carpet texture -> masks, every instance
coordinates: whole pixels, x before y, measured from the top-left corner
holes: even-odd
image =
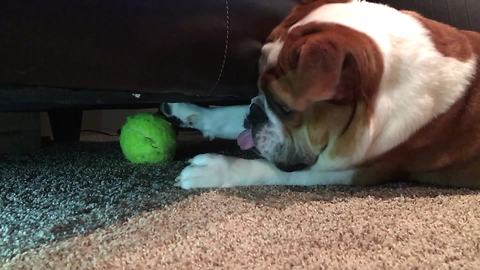
[[[185,191],[172,187],[174,177],[192,154],[223,149],[228,153],[237,154],[236,147],[201,143],[201,149],[188,144],[180,149],[177,160],[168,167],[134,166],[122,160],[117,143],[82,143],[75,146],[52,146],[27,156],[3,158],[0,162],[2,187],[0,210],[0,264],[6,269],[182,269],[216,268],[229,269],[250,268],[263,269],[318,268],[337,269],[427,268],[442,269],[453,268],[476,269],[480,268],[480,195],[477,191],[460,189],[446,189],[402,183],[366,188],[344,187],[263,187],[190,191]]]

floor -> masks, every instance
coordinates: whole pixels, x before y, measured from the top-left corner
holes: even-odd
[[[173,180],[188,159],[196,153],[209,152],[209,146],[214,150],[223,151],[237,148],[232,143],[221,141],[207,142],[195,133],[183,133],[175,161],[166,166],[134,165],[124,160],[116,137],[87,133],[82,136],[82,142],[78,144],[47,144],[42,150],[24,155],[0,155],[0,184],[2,188],[0,194],[0,262],[24,251],[49,242],[65,239],[74,235],[88,233],[98,228],[107,226],[139,213],[146,209],[161,207],[182,199],[191,193],[173,187]]]
[[[74,269],[203,268],[258,268],[281,269],[294,267],[307,268],[405,268],[422,267],[439,269],[453,267],[476,268],[480,263],[480,195],[476,190],[446,189],[402,183],[366,188],[342,187],[266,187],[189,191],[184,191],[173,186],[173,180],[189,158],[198,153],[215,152],[252,157],[253,153],[240,153],[235,144],[223,141],[208,142],[201,140],[194,134],[186,133],[181,137],[176,160],[167,166],[133,165],[123,159],[116,138],[88,134],[80,144],[49,145],[30,155],[0,156],[0,264],[9,269],[47,269],[70,268]]]

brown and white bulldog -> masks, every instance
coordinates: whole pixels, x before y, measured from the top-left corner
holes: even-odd
[[[183,188],[224,187],[255,185],[337,185],[374,184],[396,179],[408,179],[442,185],[469,187],[480,187],[480,69],[477,62],[480,54],[480,34],[462,30],[425,18],[414,12],[396,10],[385,5],[353,0],[304,1],[272,32],[262,50],[259,69],[259,96],[253,99],[251,105],[208,109],[181,103],[168,104],[163,110],[168,116],[178,118],[187,126],[201,130],[205,136],[232,139],[238,138],[239,145],[244,149],[255,148],[265,159],[247,160],[213,154],[197,155],[178,177],[178,185]]]

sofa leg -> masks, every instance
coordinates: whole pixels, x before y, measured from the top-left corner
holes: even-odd
[[[48,113],[54,141],[59,142],[78,142],[80,139],[80,134],[82,122],[83,111],[78,109],[62,109],[58,110],[49,111]]]

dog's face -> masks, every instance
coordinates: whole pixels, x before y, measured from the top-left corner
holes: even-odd
[[[379,86],[383,68],[382,58],[374,42],[365,35],[348,28],[332,24],[309,23],[304,25],[294,26],[279,36],[277,28],[263,48],[259,66],[260,73],[258,84],[262,95],[252,100],[251,111],[245,125],[250,129],[255,148],[267,159],[273,162],[281,169],[291,171],[311,166],[325,150],[335,148],[340,136],[357,133],[353,129],[362,128],[358,123],[368,118],[369,108]]]

